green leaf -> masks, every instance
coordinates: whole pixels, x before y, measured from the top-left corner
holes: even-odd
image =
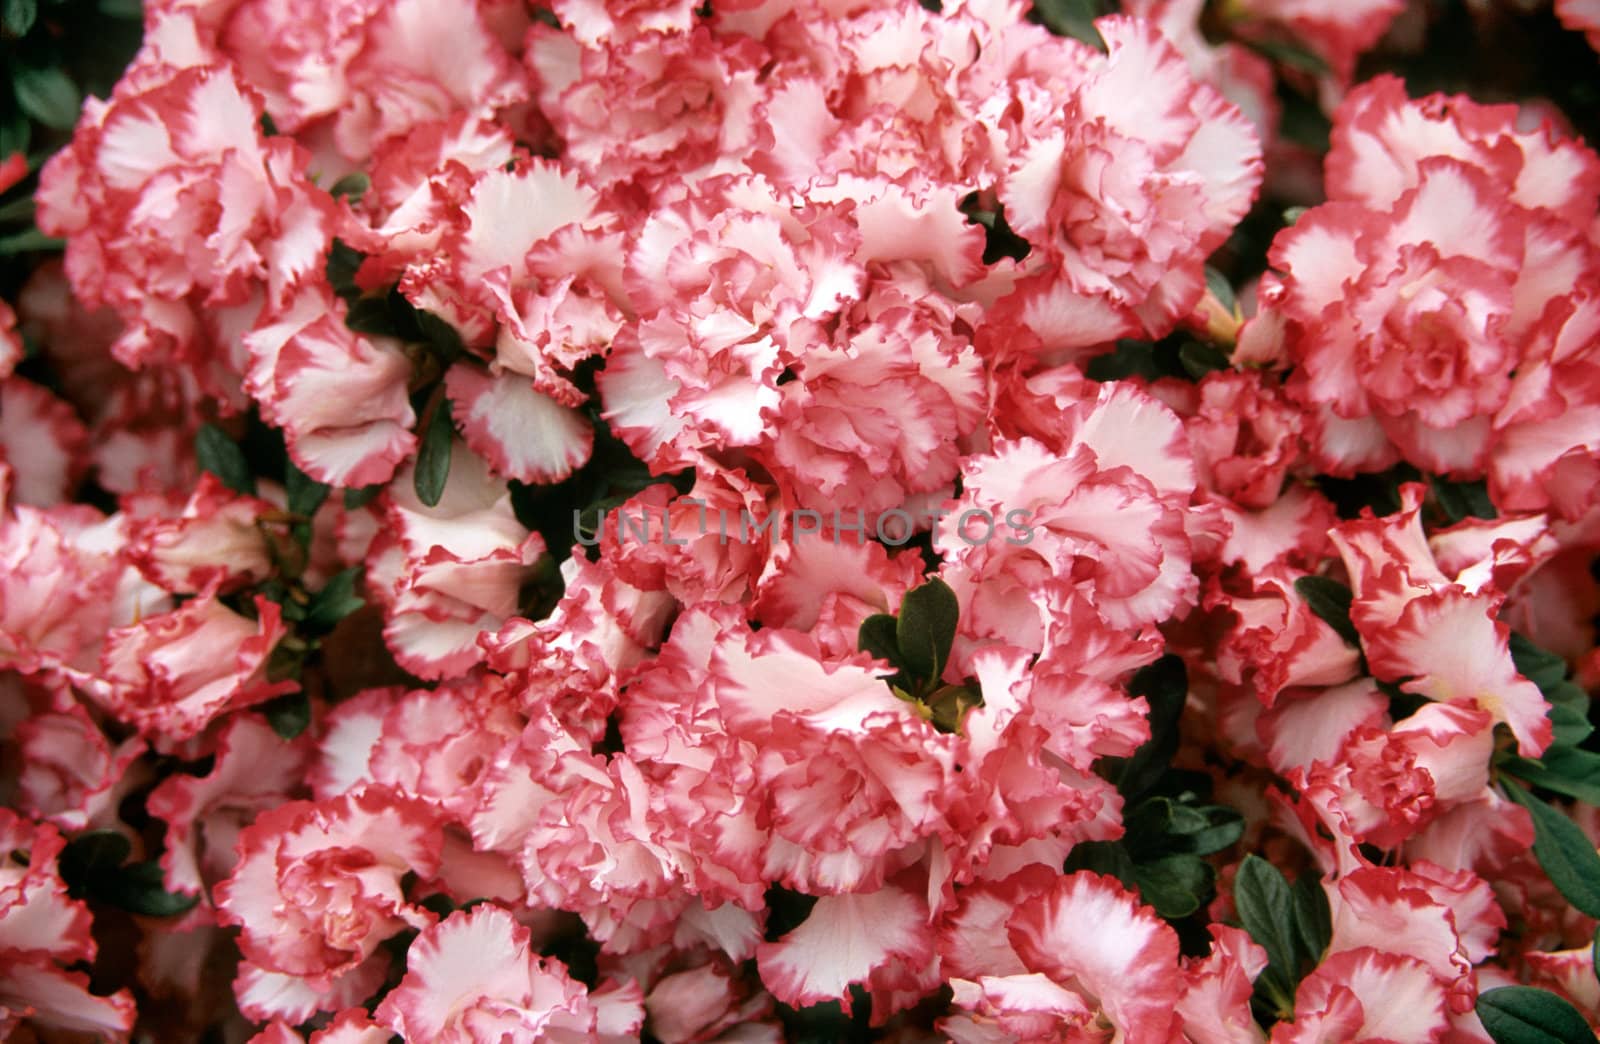
[[[0,256],[11,256],[28,252],[41,252],[62,250],[66,244],[64,240],[48,236],[35,228],[28,228],[21,232],[5,237],[0,237]]]
[[[288,509],[291,513],[309,518],[314,516],[325,500],[329,492],[329,485],[310,478],[291,459],[286,466],[285,482]]]
[[[1565,1000],[1551,992],[1527,986],[1508,986],[1486,990],[1477,997],[1476,1010],[1485,1030],[1497,1044],[1594,1044],[1596,1038],[1582,1015]]]
[[[1552,689],[1561,684],[1567,677],[1567,664],[1561,656],[1540,647],[1519,633],[1513,632],[1509,642],[1513,663],[1517,670],[1543,691]]]
[[[330,194],[336,198],[343,197],[349,197],[353,201],[358,200],[370,187],[370,178],[363,172],[357,171],[346,175],[337,180],[330,189]]]
[[[1148,862],[1135,863],[1134,878],[1142,900],[1154,908],[1162,918],[1175,919],[1190,916],[1210,899],[1214,891],[1215,871],[1207,862],[1193,855],[1171,855]]]
[[[446,894],[436,893],[418,900],[418,904],[442,919],[448,916],[456,910],[456,906]]]
[[[1327,152],[1330,146],[1331,121],[1321,110],[1315,101],[1295,91],[1280,93],[1282,112],[1279,124],[1280,133],[1284,139],[1319,154]]]
[[[132,847],[128,838],[116,830],[93,830],[81,834],[74,838],[64,847],[58,860],[58,869],[73,898],[85,898],[91,891],[96,880],[103,875],[116,872],[131,853]]]
[[[980,225],[987,230],[992,230],[996,223],[997,211],[983,209],[976,206],[969,208],[963,206],[963,212],[967,217],[969,222]],[[974,192],[970,195],[969,199],[976,199],[978,193]]]
[[[344,324],[351,330],[373,336],[394,337],[399,335],[399,330],[389,306],[387,298],[369,297],[359,297],[349,302]]]
[[[35,22],[37,11],[36,0],[0,0],[0,26],[9,36],[18,37],[25,35]]]
[[[435,351],[443,365],[447,367],[457,359],[464,352],[464,346],[459,334],[451,324],[430,312],[423,310],[416,310],[415,318],[422,335]]]
[[[1501,764],[1500,770],[1533,785],[1572,797],[1592,805],[1600,806],[1600,755],[1573,747],[1552,745],[1539,760],[1513,757]]]
[[[1034,10],[1040,21],[1052,32],[1059,36],[1068,36],[1090,45],[1103,53],[1108,51],[1107,44],[1094,24],[1095,17],[1100,13],[1094,0],[1034,0]]]
[[[879,613],[868,616],[862,623],[858,631],[858,649],[888,662],[896,667],[900,666],[900,654],[896,639],[897,621],[895,615]]]
[[[219,428],[208,423],[202,425],[196,435],[196,452],[199,465],[203,470],[211,472],[228,488],[238,493],[253,495],[256,491],[255,480],[244,454],[240,447]]]
[[[1502,779],[1502,785],[1512,799],[1527,808],[1532,818],[1536,834],[1532,852],[1552,883],[1575,908],[1590,917],[1600,917],[1600,855],[1578,827],[1558,811],[1509,780]]]
[[[265,667],[265,677],[268,682],[275,683],[291,680],[299,681],[310,649],[302,641],[286,639],[275,645],[268,657]]]
[[[198,902],[198,896],[175,895],[164,890],[164,874],[158,861],[152,860],[123,866],[133,848],[127,837],[113,830],[97,830],[78,835],[63,849],[58,864],[63,880],[69,885],[69,893],[76,898],[92,898],[144,916],[169,916],[187,911]]]
[[[333,241],[325,268],[325,274],[334,292],[348,302],[360,297],[361,291],[355,282],[355,276],[366,256],[336,237]]]
[[[143,6],[140,0],[99,0],[98,9],[100,13],[112,18],[133,21],[142,21],[143,13]]]
[[[96,893],[102,900],[135,914],[152,917],[167,917],[179,915],[193,908],[199,901],[199,894],[188,895],[165,891],[163,871],[158,861],[152,860],[129,865],[116,874],[107,876],[100,883]]]
[[[343,505],[346,510],[357,510],[371,503],[385,489],[384,484],[378,483],[362,487],[344,489],[343,495]]]
[[[941,580],[936,578],[910,591],[904,597],[897,617],[896,642],[906,670],[933,685],[937,685],[951,649],[958,624],[959,603],[953,591]]]
[[[306,629],[317,634],[331,632],[340,621],[365,605],[365,601],[356,593],[361,566],[353,566],[334,575],[312,599],[307,612],[305,623]]]
[[[1211,293],[1225,309],[1232,311],[1236,309],[1237,303],[1236,295],[1230,282],[1219,270],[1207,264],[1204,269],[1204,274],[1207,287]]]
[[[1594,730],[1588,718],[1590,700],[1586,690],[1569,680],[1567,662],[1560,656],[1539,647],[1520,634],[1514,632],[1510,639],[1510,650],[1515,668],[1538,687],[1550,705],[1549,717],[1553,726],[1553,746],[1577,746]]]
[[[24,222],[32,222],[36,212],[36,204],[31,196],[23,196],[6,203],[0,205],[0,223],[6,224]]]
[[[1576,708],[1569,703],[1560,702],[1547,696],[1550,703],[1549,717],[1552,723],[1552,745],[1562,747],[1574,747],[1581,743],[1593,732],[1594,728],[1588,719],[1586,710]],[[1581,694],[1586,705],[1588,696],[1574,686],[1569,687]]]
[[[1310,208],[1305,206],[1292,206],[1285,209],[1282,214],[1282,221],[1285,226],[1294,226],[1298,221]]]
[[[262,705],[260,709],[277,735],[285,741],[293,740],[304,732],[311,722],[311,708],[308,696],[302,691],[282,695]]]
[[[1186,668],[1182,659],[1174,654],[1168,654],[1135,672],[1128,685],[1129,694],[1146,699],[1149,709],[1148,720],[1152,736],[1119,767],[1108,765],[1120,792],[1129,799],[1139,796],[1152,787],[1166,770],[1177,750],[1179,738],[1178,727],[1188,690]]]
[[[1237,842],[1244,832],[1245,824],[1243,816],[1237,810],[1224,806],[1207,806],[1200,810],[1206,818],[1206,828],[1185,835],[1182,839],[1184,845],[1183,850],[1195,855],[1209,855],[1224,850]]]
[[[1122,840],[1136,862],[1171,855],[1196,855],[1216,839],[1208,836],[1212,831],[1212,821],[1208,814],[1210,809],[1197,808],[1165,796],[1155,796],[1147,799],[1132,807],[1124,817],[1125,834]],[[1238,836],[1224,825],[1222,832],[1233,835],[1219,846],[1207,849],[1213,851],[1225,846]],[[1234,814],[1241,831],[1243,819]],[[1232,813],[1217,806],[1218,811]]]
[[[1548,716],[1552,723],[1553,743],[1564,746],[1576,746],[1585,740],[1594,730],[1588,716],[1590,701],[1586,691],[1571,681],[1566,681],[1542,693],[1551,707]]]
[[[1435,476],[1429,480],[1435,502],[1443,513],[1448,523],[1453,525],[1467,518],[1496,519],[1497,513],[1484,481],[1466,482],[1454,482]]]
[[[32,68],[19,65],[12,74],[12,84],[17,104],[22,111],[44,125],[56,129],[69,129],[76,123],[82,99],[78,88],[61,68]]]
[[[1290,886],[1281,872],[1261,857],[1252,854],[1245,857],[1236,875],[1234,886],[1234,902],[1242,924],[1251,937],[1266,950],[1270,965],[1279,971],[1291,986],[1297,981],[1296,936],[1294,901]]]
[[[1228,369],[1230,365],[1228,357],[1218,349],[1195,340],[1187,340],[1179,347],[1179,360],[1185,371],[1196,381],[1200,380],[1210,373]]]
[[[939,731],[946,733],[960,733],[966,714],[971,709],[982,705],[982,698],[973,685],[947,685],[938,689],[926,698],[925,703],[928,709],[929,719]]]
[[[1587,716],[1588,695],[1576,686],[1568,684],[1555,692],[1545,695],[1550,707],[1548,716],[1552,724],[1552,748],[1573,748],[1584,742],[1594,729]],[[1562,701],[1564,693],[1575,693],[1582,699],[1582,706]]]
[[[1128,888],[1136,887],[1136,868],[1125,847],[1119,842],[1092,841],[1079,843],[1073,846],[1065,863],[1064,872],[1069,873],[1086,870],[1112,877]]]
[[[1085,366],[1085,373],[1092,380],[1099,382],[1125,379],[1136,376],[1154,380],[1166,375],[1154,357],[1154,346],[1151,342],[1132,339],[1119,339],[1113,351],[1091,358]]]
[[[425,505],[431,507],[439,503],[449,475],[453,429],[450,413],[451,406],[449,398],[440,398],[429,416],[427,426],[423,433],[415,467],[414,487],[419,500]]]
[[[1190,837],[1203,831],[1210,821],[1206,820],[1205,814],[1191,805],[1180,804],[1169,797],[1151,797],[1149,804],[1160,802],[1166,805],[1166,833],[1174,837]]]
[[[1326,62],[1318,55],[1300,45],[1274,40],[1246,40],[1247,45],[1269,58],[1289,67],[1317,76],[1327,75],[1330,71]]]
[[[282,617],[286,621],[297,623],[304,620],[306,608],[304,604],[292,597],[290,589],[283,581],[277,578],[271,578],[256,585],[255,593],[279,605]]]
[[[1313,612],[1331,627],[1351,646],[1360,648],[1360,637],[1350,617],[1353,595],[1349,588],[1329,578],[1317,576],[1303,576],[1294,581],[1295,590]]]
[[[1302,967],[1319,965],[1330,943],[1332,932],[1331,913],[1326,893],[1319,879],[1303,871],[1292,886],[1293,916],[1296,932],[1296,946],[1300,959],[1298,964]]]
[[[1099,382],[1139,378],[1149,381],[1173,378],[1196,383],[1212,372],[1230,367],[1232,362],[1225,353],[1190,336],[1175,334],[1154,342],[1120,338],[1112,351],[1090,358],[1085,365],[1085,373],[1092,380]]]
[[[26,153],[31,140],[32,132],[31,122],[22,113],[7,106],[0,105],[0,158],[5,158],[15,153]]]

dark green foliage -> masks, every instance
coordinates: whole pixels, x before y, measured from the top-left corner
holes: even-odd
[[[165,890],[163,873],[158,860],[125,863],[133,848],[126,836],[112,829],[85,832],[69,842],[60,854],[58,865],[71,897],[104,903],[142,916],[167,917],[183,913],[197,904],[199,896],[170,893]]]
[[[1171,378],[1197,383],[1210,373],[1228,369],[1231,364],[1227,356],[1218,348],[1203,342],[1188,334],[1178,333],[1154,342],[1134,339],[1119,339],[1113,351],[1089,359],[1085,366],[1086,376],[1100,382],[1138,378],[1149,381]]]
[[[1489,496],[1486,483],[1482,480],[1471,482],[1453,482],[1434,475],[1429,481],[1434,502],[1446,523],[1453,524],[1469,518],[1496,519],[1497,513]]]
[[[1115,782],[1126,799],[1136,798],[1151,790],[1166,772],[1177,750],[1179,739],[1178,726],[1188,689],[1186,666],[1180,657],[1169,654],[1138,670],[1128,684],[1129,694],[1146,699],[1151,737],[1127,759],[1107,759],[1103,762],[1108,778]]]
[[[450,414],[450,400],[439,396],[424,420],[415,467],[414,486],[417,497],[426,506],[435,506],[440,502],[448,478],[454,429]]]
[[[295,739],[309,726],[312,715],[309,699],[302,691],[282,695],[262,705],[261,710],[276,734],[286,741]]]
[[[1486,990],[1477,998],[1476,1011],[1485,1029],[1497,1044],[1594,1044],[1596,1038],[1582,1015],[1565,1000],[1551,992],[1527,986],[1509,986]]]
[[[254,474],[240,446],[217,426],[208,423],[201,426],[196,436],[195,446],[198,463],[203,470],[211,472],[228,488],[238,493],[253,495],[256,491]]]
[[[937,577],[906,593],[898,615],[875,614],[864,620],[858,631],[858,648],[897,667],[897,672],[885,680],[896,696],[916,704],[921,715],[943,732],[959,732],[966,713],[983,702],[977,683],[969,679],[961,683],[943,684],[942,677],[958,626],[959,604],[953,591]]]
[[[1094,19],[1108,12],[1097,0],[1035,0],[1032,17],[1057,35],[1074,38],[1103,52],[1108,50],[1107,44],[1094,24]]]
[[[1165,919],[1179,920],[1196,916],[1215,895],[1215,868],[1205,858],[1230,848],[1242,835],[1245,822],[1236,810],[1204,800],[1209,781],[1172,768],[1171,762],[1178,750],[1180,718],[1187,695],[1187,671],[1181,658],[1169,654],[1137,671],[1128,684],[1129,693],[1147,700],[1151,737],[1126,759],[1103,759],[1103,773],[1117,785],[1125,799],[1123,838],[1113,842],[1090,842],[1073,847],[1065,866],[1066,871],[1089,870],[1110,875],[1132,888]]]
[[[366,605],[364,600],[355,592],[362,570],[360,566],[354,566],[337,573],[311,598],[306,613],[303,630],[314,635],[325,634],[332,631],[342,619]]]
[[[955,636],[959,613],[959,604],[953,591],[942,580],[934,579],[910,591],[904,596],[897,619],[895,636],[902,666],[911,673],[935,683],[941,678]]]
[[[1300,980],[1321,961],[1331,938],[1331,920],[1326,897],[1318,881],[1304,877],[1291,886],[1282,873],[1267,861],[1253,854],[1245,857],[1234,879],[1234,903],[1242,926],[1267,953],[1269,962],[1256,981],[1256,1009],[1268,1021],[1289,1016],[1293,1009],[1293,999]]]
[[[1574,907],[1590,917],[1600,917],[1600,855],[1579,827],[1557,810],[1508,779],[1501,779],[1508,796],[1529,810],[1535,829],[1534,855],[1551,882]]]
[[[28,198],[37,186],[37,172],[49,156],[68,141],[86,94],[105,98],[138,48],[142,28],[139,4],[125,0],[0,0],[0,162],[19,152],[27,157],[28,176],[0,195],[0,298],[15,303],[17,290],[35,267],[62,247],[62,242],[43,235],[34,225],[34,210]]]
[[[1326,577],[1306,576],[1295,579],[1294,586],[1296,592],[1313,612],[1353,647],[1360,648],[1360,636],[1351,619],[1351,610],[1353,603],[1353,594],[1347,586]]]

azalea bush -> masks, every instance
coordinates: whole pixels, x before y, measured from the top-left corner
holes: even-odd
[[[1600,1019],[1600,747],[1588,690],[1600,684],[1600,155],[1600,4],[1375,0],[1035,0],[150,0],[0,0],[0,1031],[10,1039],[354,1044],[529,1041],[1386,1042],[1591,1041]]]

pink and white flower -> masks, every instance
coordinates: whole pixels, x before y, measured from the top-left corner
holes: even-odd
[[[145,732],[179,740],[195,736],[226,711],[250,706],[298,688],[294,681],[269,677],[269,657],[287,632],[279,605],[259,595],[252,601],[253,618],[237,612],[208,591],[172,610],[108,633],[100,675],[91,685],[90,692],[110,713]]]
[[[238,836],[239,859],[231,876],[214,890],[223,921],[241,927],[240,948],[246,959],[268,972],[297,977],[324,986],[365,962],[385,939],[409,926],[420,930],[432,924],[436,917],[410,900],[403,892],[401,878],[412,871],[428,877],[438,868],[442,841],[437,814],[421,803],[376,786],[324,802],[290,801],[264,812]]]
[[[539,957],[530,947],[529,932],[502,909],[486,905],[465,913],[458,913],[423,931],[411,945],[407,958],[408,972],[397,988],[386,996],[374,1015],[379,1022],[410,1039],[425,1039],[447,1044],[467,1044],[508,1038],[533,1042],[596,1039],[597,1013],[585,987],[573,981],[559,961]]]

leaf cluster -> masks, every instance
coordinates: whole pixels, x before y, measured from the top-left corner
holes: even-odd
[[[1332,937],[1331,918],[1327,897],[1319,880],[1304,874],[1291,885],[1283,873],[1266,860],[1252,853],[1241,864],[1234,880],[1234,903],[1242,926],[1267,953],[1268,963],[1255,982],[1252,1006],[1262,1024],[1293,1017],[1293,1000],[1300,980],[1321,962]]]
[[[197,432],[195,447],[199,466],[215,475],[228,489],[251,496],[257,492],[256,474],[270,467],[280,468],[287,499],[287,512],[258,519],[257,525],[265,540],[275,568],[274,575],[231,599],[230,604],[245,615],[253,615],[255,594],[277,603],[291,632],[282,639],[269,656],[266,669],[268,680],[298,679],[340,622],[366,604],[359,594],[362,570],[358,565],[335,574],[313,590],[304,580],[313,533],[312,518],[331,492],[330,487],[305,475],[283,451],[276,432],[254,425],[243,441],[236,441],[215,425],[205,424]],[[285,740],[298,736],[310,722],[310,700],[303,691],[284,694],[261,707],[273,729]],[[268,449],[251,454],[248,447],[254,434]],[[351,493],[363,496],[366,491],[346,491],[345,504],[350,507]]]
[[[1535,792],[1539,791],[1572,797],[1590,804],[1600,804],[1600,756],[1579,746],[1593,734],[1587,693],[1570,679],[1565,660],[1514,633],[1510,648],[1516,669],[1538,687],[1548,703],[1554,739],[1539,758],[1527,758],[1504,749],[1496,754],[1494,768],[1503,792],[1529,812],[1535,833],[1533,854],[1552,884],[1573,907],[1589,917],[1600,917],[1600,858],[1593,843],[1571,819]],[[1498,1044],[1594,1044],[1596,1038],[1581,1015],[1568,1002],[1551,992],[1533,987],[1516,986],[1487,990],[1478,997],[1476,1010],[1485,1029]]]
[[[1205,858],[1232,847],[1244,833],[1244,818],[1234,809],[1205,800],[1210,780],[1201,774],[1184,772],[1171,766],[1179,744],[1179,725],[1188,687],[1183,659],[1169,654],[1136,672],[1128,686],[1130,693],[1147,700],[1151,737],[1126,759],[1104,759],[1103,770],[1124,798],[1124,836],[1117,841],[1081,843],[1073,848],[1065,867],[1068,872],[1085,869],[1111,875],[1140,895],[1162,917],[1175,921],[1197,916],[1215,895],[1216,868]]]
[[[1506,795],[1528,810],[1535,830],[1534,856],[1554,886],[1580,913],[1600,918],[1600,856],[1585,834],[1565,815],[1535,793],[1536,789],[1600,806],[1600,755],[1581,746],[1593,735],[1588,694],[1571,679],[1564,659],[1535,645],[1520,634],[1512,634],[1509,647],[1516,670],[1538,687],[1549,706],[1553,740],[1539,758],[1528,758],[1507,747],[1496,753],[1493,768]],[[1476,1008],[1486,1029],[1498,1044],[1594,1041],[1594,1037],[1576,1011],[1556,994],[1530,987],[1511,987],[1485,991]],[[1294,588],[1310,609],[1353,646],[1360,648],[1359,636],[1350,618],[1353,595],[1346,586],[1325,577],[1310,576],[1297,579]],[[1435,507],[1453,522],[1469,517],[1493,518],[1495,511],[1479,484],[1434,481],[1432,490]],[[1258,999],[1269,1008],[1282,1000],[1286,975],[1269,969],[1258,982]]]
[[[959,732],[966,713],[983,702],[975,680],[946,685],[942,680],[959,622],[959,601],[946,583],[936,578],[906,593],[898,614],[875,614],[864,620],[858,632],[858,648],[894,666],[897,672],[886,681],[896,696],[914,704],[923,718],[943,732]]]
[[[1589,718],[1589,698],[1587,693],[1569,678],[1565,661],[1559,656],[1539,648],[1519,634],[1513,634],[1510,645],[1513,661],[1518,671],[1537,686],[1548,703],[1553,736],[1552,742],[1538,758],[1522,757],[1506,749],[1495,756],[1498,773],[1513,777],[1532,787],[1600,806],[1600,755],[1580,746],[1589,740],[1594,730]]]
[[[0,163],[16,153],[25,156],[29,177],[0,196],[0,296],[13,300],[15,291],[40,255],[60,249],[62,242],[43,235],[34,225],[33,191],[37,172],[49,156],[67,141],[86,95],[106,96],[139,46],[143,17],[138,0],[0,0]]]
[[[72,898],[96,901],[147,917],[170,917],[186,912],[198,903],[200,896],[167,892],[164,887],[164,875],[158,859],[129,863],[132,846],[126,835],[114,830],[94,830],[80,834],[69,842],[61,852],[58,863],[60,873]]]
[[[1088,359],[1084,371],[1090,379],[1101,382],[1139,378],[1150,382],[1170,378],[1196,383],[1210,373],[1227,369],[1230,365],[1229,358],[1219,349],[1187,334],[1177,333],[1157,341],[1130,339],[1119,339],[1111,352]]]
[[[394,285],[379,293],[366,293],[356,280],[366,255],[335,238],[325,266],[325,273],[335,293],[346,303],[346,327],[361,334],[395,339],[405,343],[412,362],[412,406],[419,419],[417,429],[419,447],[414,469],[415,493],[423,505],[438,505],[448,478],[454,430],[450,401],[444,394],[443,375],[465,350],[458,332],[446,321],[428,311],[416,308]],[[338,194],[359,195],[366,185],[346,179],[332,187]]]

